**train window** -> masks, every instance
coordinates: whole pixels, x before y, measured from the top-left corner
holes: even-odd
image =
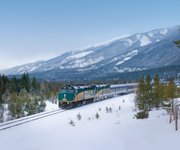
[[[61,92],[64,93],[74,93],[74,89],[62,89]]]
[[[67,92],[70,93],[74,93],[74,90],[72,89],[68,89]]]

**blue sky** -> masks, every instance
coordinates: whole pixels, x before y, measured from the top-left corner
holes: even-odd
[[[0,3],[0,69],[14,66],[38,60],[47,59],[59,55],[68,50],[72,50],[84,47],[96,43],[106,41],[124,34],[135,34],[133,33],[148,31],[155,28],[168,27],[180,24],[180,0],[151,0],[147,1],[143,0],[1,0]]]

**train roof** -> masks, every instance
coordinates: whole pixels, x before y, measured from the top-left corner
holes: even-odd
[[[73,86],[74,89],[86,89],[94,87],[91,85],[86,85],[88,86]]]
[[[95,87],[110,87],[110,85],[108,84],[104,84],[100,85],[95,85]]]
[[[110,87],[110,85],[108,84],[100,84],[96,85],[92,84],[93,85],[80,86],[73,86],[74,89],[87,89],[96,87],[97,88]]]
[[[115,84],[110,86],[110,88],[114,88],[123,87],[133,87],[137,86],[137,83],[128,83],[126,84]]]
[[[82,89],[91,89],[95,87],[98,88],[110,87],[110,85],[108,84],[100,84],[96,85],[93,84],[89,85],[83,85],[85,86],[79,85],[67,85],[61,89],[73,89],[77,90]]]
[[[111,88],[127,87],[133,87],[137,86],[137,83],[129,83],[127,84],[116,84],[112,85],[106,84],[99,84],[93,85],[95,84],[89,85],[84,85],[86,86],[78,85],[74,86],[72,85],[68,85],[62,88],[63,89],[69,89],[80,90],[89,89],[93,89],[95,87],[99,89],[104,88],[110,87]]]

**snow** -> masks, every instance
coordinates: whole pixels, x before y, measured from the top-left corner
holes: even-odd
[[[62,61],[61,60],[60,64],[57,65],[61,65],[73,60],[74,60],[84,57],[89,54],[93,52],[91,51],[86,51],[82,52],[73,54],[66,58]],[[74,53],[74,52],[73,51],[73,53]]]
[[[134,112],[134,94],[130,94],[123,96],[117,97],[107,100],[101,102],[95,103],[71,110],[45,118],[31,122],[6,130],[0,132],[1,149],[10,150],[51,150],[49,149],[58,150],[60,149],[65,150],[93,150],[100,150],[98,149],[108,150],[112,149],[113,150],[144,150],[144,148],[147,150],[157,150],[161,149],[166,150],[173,149],[177,149],[179,146],[180,131],[174,131],[174,126],[168,123],[169,117],[166,112],[167,111],[162,110],[152,111],[149,118],[144,120],[137,120],[133,118],[133,117],[136,112]],[[112,107],[112,113],[106,113],[106,107]],[[72,126],[69,124],[70,120],[74,120],[75,126]],[[83,118],[79,121],[77,117],[78,112]],[[95,115],[97,111],[101,118],[96,119]]]
[[[149,31],[148,36],[152,38],[154,35],[151,31],[150,33]]]
[[[28,63],[28,64],[15,67],[16,69],[16,73],[10,73],[13,74],[17,74],[17,73],[21,74],[26,72],[30,72],[38,70],[42,65],[45,65],[45,62],[43,61],[39,61],[32,63]]]
[[[40,67],[38,66],[34,66],[33,68],[28,71],[31,72]]]
[[[128,46],[130,46],[135,42],[129,38],[124,38],[126,39],[121,40],[127,42],[128,44]]]
[[[4,122],[8,121],[9,115],[8,104],[4,104],[3,107],[4,111],[3,116],[3,122]]]
[[[96,48],[101,46],[105,46],[104,47],[109,45],[114,42],[118,40],[121,40],[122,39],[130,36],[131,35],[126,33],[124,34],[123,34],[117,37],[111,39],[104,42],[101,42],[87,46],[83,48],[78,49],[80,50],[76,50],[74,51],[78,51],[81,50],[79,51],[86,50],[92,48]]]
[[[16,71],[19,72],[25,69],[23,68],[21,68]]]
[[[105,58],[103,57],[98,57],[96,58],[92,58],[84,59],[86,58],[76,59],[74,60],[69,63],[70,64],[65,67],[69,69],[72,68],[77,68],[75,67],[79,68],[83,68],[88,66],[99,62],[103,60]],[[62,66],[61,67],[62,69]]]
[[[58,104],[54,102],[53,104],[52,102],[48,100],[44,103],[46,103],[45,111],[50,111],[59,109],[58,108]]]
[[[138,52],[138,50],[133,50],[127,54],[130,55],[135,53],[136,55]]]
[[[131,59],[133,57],[128,57],[124,58],[121,62],[120,60],[116,65],[119,65],[125,62],[126,61]]]
[[[103,60],[105,58],[103,57],[99,57],[97,58],[93,58],[92,60],[92,58],[80,60],[75,60],[71,66],[69,67],[73,68],[76,68],[77,67],[81,68],[94,64],[99,62]]]
[[[133,50],[125,55],[122,56],[124,57],[123,60],[119,61],[116,65],[119,65],[129,60],[133,57],[138,54],[138,50]]]
[[[146,68],[135,68],[137,67],[133,68],[130,68],[126,67],[122,69],[123,68],[114,67],[115,70],[120,73],[124,72],[128,72],[139,71],[146,70]]]
[[[58,67],[62,69],[67,68],[67,69],[78,68],[83,68],[88,66],[99,62],[103,60],[104,58],[105,57],[90,58],[92,57],[88,58],[86,58],[84,57],[92,53],[94,51],[86,51],[84,52],[73,54],[62,61],[61,62],[54,65],[53,64],[53,68]]]
[[[149,38],[147,36],[143,35],[142,36],[140,39],[140,44],[141,48],[143,46],[149,45],[151,42]]]
[[[148,36],[152,38],[152,37],[158,35],[156,34],[160,34],[164,36],[165,35],[168,33],[168,29],[161,29],[157,30],[154,30],[150,32],[148,32]]]
[[[63,68],[69,69],[77,67],[86,67],[84,66],[88,65],[86,61],[85,56],[86,56],[92,53],[94,51],[85,51],[80,50],[76,51],[71,51],[71,54],[67,57],[61,61],[52,65],[51,67],[44,69],[44,71],[49,70],[56,68],[65,69]],[[94,63],[96,63],[95,61]]]
[[[138,40],[139,40],[141,36],[140,34],[136,34],[137,41]]]
[[[78,53],[71,56],[69,57],[71,58],[73,58],[77,59],[83,57],[84,57],[89,54],[93,52],[94,51],[83,51],[85,52]]]
[[[159,32],[163,35],[166,35],[168,33],[168,29],[164,29]]]

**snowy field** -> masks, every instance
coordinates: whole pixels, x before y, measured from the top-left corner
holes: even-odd
[[[5,130],[0,132],[0,149],[5,150],[161,150],[165,150],[176,149],[179,147],[180,131],[175,131],[173,124],[168,124],[169,117],[165,110],[152,111],[149,118],[144,120],[137,120],[133,118],[133,117],[136,112],[134,112],[134,94],[130,94],[125,96],[115,97],[111,99],[96,103],[88,105],[38,120]],[[105,107],[112,108],[112,112],[107,112]],[[77,116],[79,113],[82,118],[78,120]],[[99,119],[95,118],[97,113],[99,114]],[[74,126],[70,124],[71,119],[74,123]]]

